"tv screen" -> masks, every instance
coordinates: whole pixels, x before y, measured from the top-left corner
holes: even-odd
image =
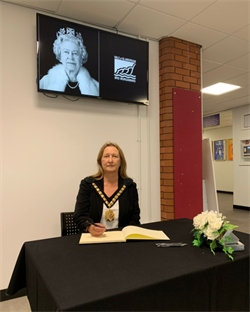
[[[61,94],[69,96],[86,97],[141,104],[148,104],[148,42],[100,30],[64,20],[40,14],[37,14],[37,41],[38,47],[37,56],[37,82],[38,92]]]
[[[99,31],[91,28],[48,16],[37,14],[37,30],[38,52],[38,91],[44,92],[61,93],[67,95],[82,96],[80,95],[91,96],[99,96],[99,52],[98,43]]]
[[[146,103],[148,100],[148,42],[135,39],[107,32],[100,32],[100,80],[101,82],[100,87],[101,97],[111,100],[119,101],[119,100],[138,103]]]

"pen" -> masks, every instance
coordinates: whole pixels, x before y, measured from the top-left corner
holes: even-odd
[[[98,225],[92,221],[87,220],[86,223],[89,225],[93,225],[100,228],[104,228],[102,226]]]

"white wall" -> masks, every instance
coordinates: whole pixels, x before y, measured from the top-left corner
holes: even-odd
[[[149,107],[94,100],[82,99],[72,102],[60,96],[54,100],[36,92],[36,11],[14,5],[0,2],[0,9],[0,50],[1,59],[0,64],[1,80],[0,84],[2,145],[1,158],[1,278],[0,289],[6,289],[22,243],[28,241],[60,236],[60,212],[73,211],[80,181],[84,177],[96,172],[96,156],[102,144],[108,140],[117,142],[125,153],[128,165],[128,174],[137,182],[139,190],[142,223],[160,220],[160,167],[159,144],[159,87],[158,42],[149,41],[150,74],[149,79]]]
[[[243,129],[243,114],[250,114],[250,105],[245,106],[233,109],[233,133],[234,155],[234,200],[233,204],[239,206],[250,207],[250,165],[249,160],[244,166],[244,162],[242,158],[241,153],[240,140],[250,140],[250,130]]]
[[[216,190],[222,191],[233,192],[234,190],[234,174],[233,165],[234,159],[233,161],[229,160],[224,160],[226,161],[213,161],[215,177],[216,185]],[[231,139],[233,138],[232,127],[224,127],[222,128],[218,128],[206,130],[204,130],[203,134],[203,138],[209,138],[212,140],[211,141],[227,139]]]

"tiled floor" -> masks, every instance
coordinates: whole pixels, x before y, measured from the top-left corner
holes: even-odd
[[[238,225],[237,231],[244,232],[250,234],[250,212],[248,211],[237,209],[233,209],[233,195],[225,193],[218,193],[219,210],[223,215],[227,217],[227,219],[231,224]],[[31,311],[27,297],[21,297],[21,298],[9,300],[8,301],[0,302],[0,312],[29,312]]]
[[[250,234],[250,211],[239,209],[233,209],[233,194],[223,193],[218,193],[218,198],[219,212],[220,212],[225,216],[227,221],[231,221],[229,222],[234,225],[239,225],[237,226],[239,227],[234,230]]]
[[[26,296],[18,298],[1,302],[0,303],[0,311],[3,312],[29,312],[31,311],[30,307],[29,302]]]

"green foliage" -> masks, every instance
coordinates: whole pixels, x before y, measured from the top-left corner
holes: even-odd
[[[210,247],[211,252],[215,255],[215,250],[218,248],[222,249],[223,253],[224,252],[233,262],[234,260],[231,254],[232,254],[234,250],[233,249],[232,247],[226,247],[225,245],[225,241],[228,242],[233,241],[229,236],[225,236],[225,240],[221,238],[222,239],[216,240],[218,239],[210,240],[206,240],[203,233],[204,231],[194,229],[192,230],[194,238],[193,242],[192,240],[193,246],[200,247],[206,242]],[[225,229],[220,229],[219,231],[213,232],[213,234],[217,234],[217,233],[221,234],[225,232]],[[233,226],[229,228],[231,229],[237,227],[238,226]]]
[[[231,236],[226,236],[225,238],[226,242],[232,242],[234,240],[229,237]]]
[[[195,239],[194,239],[192,243],[193,243],[193,246],[201,247],[199,246],[203,245],[205,239],[204,238],[204,237],[201,232],[196,230],[193,235]]]
[[[225,223],[222,228],[223,229],[227,231],[228,230],[237,228],[238,226],[233,225],[228,223]]]
[[[218,241],[214,240],[212,241],[211,241],[210,245],[210,249],[213,254],[215,255],[215,254],[214,250],[218,247],[217,242]]]
[[[199,240],[193,240],[193,246],[195,246],[200,247],[201,245]]]
[[[220,239],[219,242],[222,246],[225,246],[225,241],[222,239]]]
[[[228,253],[232,254],[234,251],[232,247],[228,247],[227,250]]]

